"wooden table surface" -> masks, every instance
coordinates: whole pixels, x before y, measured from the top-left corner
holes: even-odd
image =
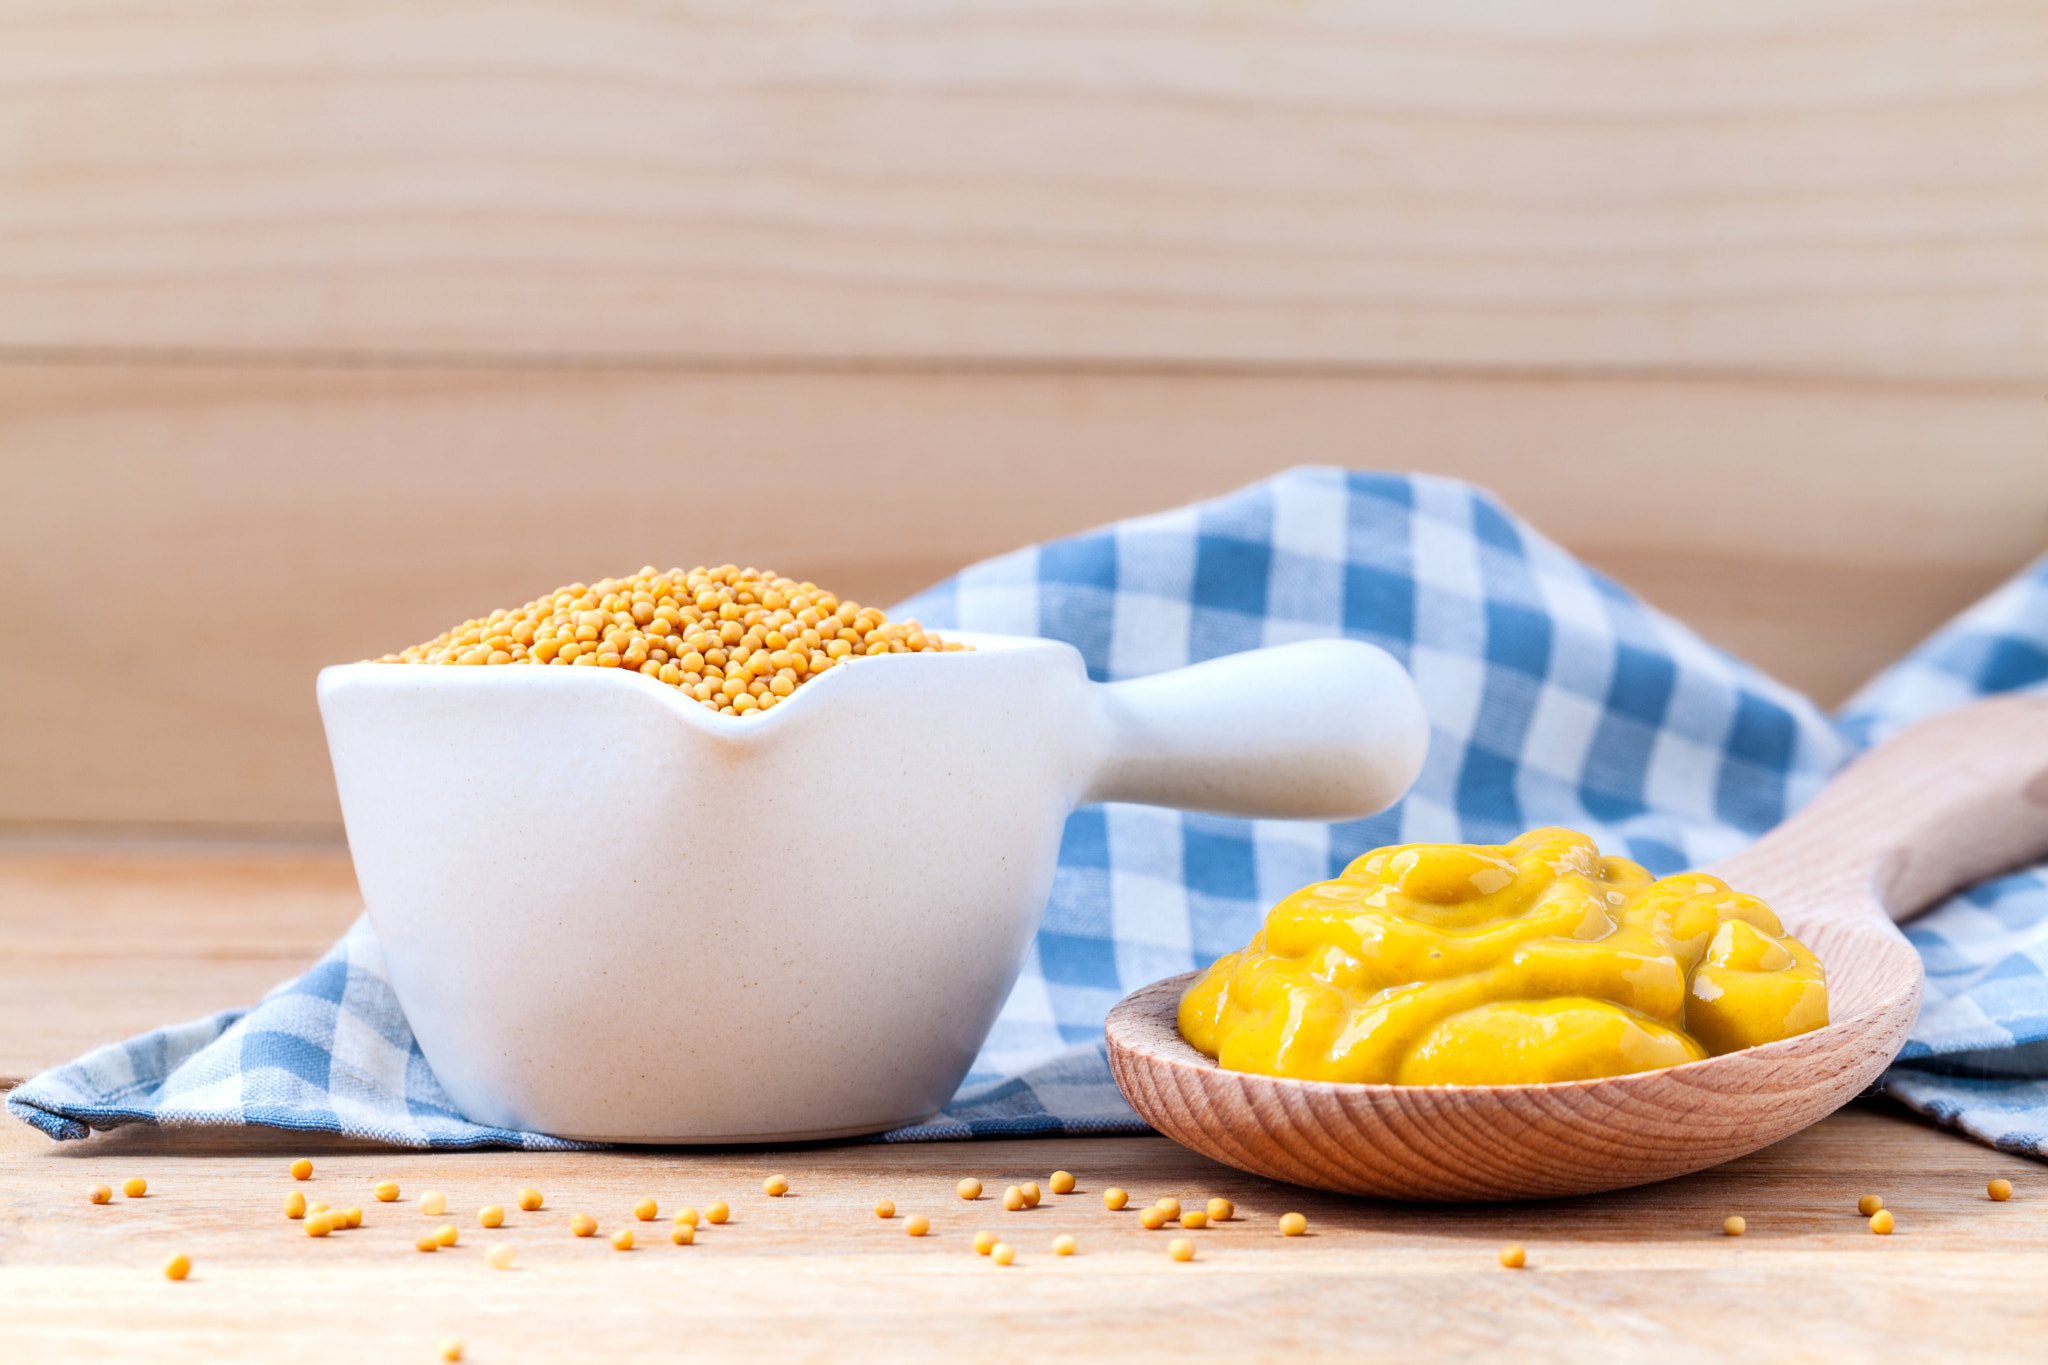
[[[1887,1105],[1868,1103],[1744,1160],[1674,1182],[1597,1197],[1516,1205],[1426,1208],[1354,1200],[1277,1185],[1215,1164],[1158,1137],[746,1150],[648,1149],[588,1154],[424,1153],[266,1132],[123,1131],[56,1146],[18,1122],[0,1125],[0,1307],[10,1362],[131,1356],[144,1339],[154,1360],[431,1360],[444,1337],[461,1338],[472,1362],[756,1355],[774,1360],[1079,1358],[1456,1359],[1499,1355],[1615,1361],[1712,1353],[1771,1360],[2035,1359],[2048,1322],[2048,1176],[2038,1164],[1966,1142]],[[345,862],[326,857],[15,856],[0,857],[0,1072],[13,1077],[135,1028],[247,1000],[311,956],[357,909]],[[1233,1198],[1239,1219],[1195,1234],[1196,1260],[1171,1262],[1167,1234],[1140,1229],[1135,1207],[1159,1196]],[[952,1193],[962,1175],[991,1187],[1073,1170],[1081,1188],[1021,1214]],[[315,1241],[281,1214],[290,1190],[367,1213],[363,1228]],[[643,1195],[663,1206],[630,1253],[568,1235],[568,1218],[586,1210],[610,1233]],[[671,1209],[724,1198],[734,1217],[685,1248],[666,1240]],[[473,1214],[526,1184],[545,1191],[545,1208],[486,1233]],[[869,1210],[879,1197],[932,1217],[933,1235],[916,1241]],[[148,1197],[93,1207],[85,1190],[136,1174],[151,1182]],[[1897,1232],[1873,1237],[1853,1205],[1874,1191],[1897,1213]],[[1017,1263],[1001,1268],[970,1249],[981,1228],[1014,1242]],[[464,1229],[457,1247],[426,1257],[411,1243],[442,1220]],[[411,1201],[428,1187],[446,1192],[450,1214],[429,1220]],[[1274,1219],[1292,1209],[1310,1217],[1309,1237],[1281,1238]],[[194,1259],[191,1279],[169,1283],[158,1268],[179,1249]],[[500,1240],[519,1252],[511,1271],[491,1270],[483,1251]],[[1495,1254],[1509,1240],[1529,1248],[1526,1269],[1501,1269]],[[1130,1190],[1133,1208],[1111,1214],[1099,1198],[1110,1183]],[[370,1187],[388,1177],[406,1190],[401,1203],[375,1204]],[[791,1177],[791,1195],[770,1200],[759,1183],[774,1171]],[[316,1161],[313,1181],[297,1186],[285,1169],[300,1154]],[[1984,1197],[1992,1176],[2014,1181],[2010,1203]],[[1072,1259],[1049,1252],[1062,1231],[1079,1239]],[[1749,1220],[1741,1239],[1719,1231],[1731,1212]]]

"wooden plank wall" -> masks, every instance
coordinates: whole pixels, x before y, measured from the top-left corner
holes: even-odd
[[[318,666],[410,643],[473,611],[644,562],[757,561],[885,602],[978,557],[1311,462],[1431,470],[1486,482],[1553,535],[1716,638],[1829,701],[2048,543],[2048,9],[2025,1],[1747,0],[1716,6],[965,0],[643,0],[233,3],[211,0],[0,0],[0,632],[0,828],[332,833],[337,818],[310,686]]]

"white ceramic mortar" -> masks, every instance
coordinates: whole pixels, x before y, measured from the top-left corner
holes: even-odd
[[[822,675],[763,717],[719,717],[660,682],[624,671],[558,667],[437,667],[358,663],[323,670],[318,691],[356,871],[396,991],[427,1060],[462,1112],[476,1122],[574,1137],[632,1142],[774,1141],[863,1134],[929,1118],[957,1088],[1011,987],[1047,901],[1065,816],[1088,801],[1133,801],[1245,816],[1348,820],[1397,801],[1421,768],[1428,726],[1411,681],[1386,653],[1356,641],[1314,641],[1245,653],[1126,683],[1092,684],[1072,647],[1039,639],[963,635],[974,651],[867,657]]]

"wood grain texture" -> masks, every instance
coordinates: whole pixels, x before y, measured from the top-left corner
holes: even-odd
[[[114,822],[339,830],[312,682],[321,665],[380,654],[563,582],[658,564],[745,561],[801,573],[864,601],[888,603],[980,557],[1213,494],[1302,462],[1417,470],[1475,479],[1573,550],[1783,678],[1834,701],[2048,543],[2048,406],[2032,393],[1858,385],[1167,373],[771,372],[191,365],[180,367],[0,366],[0,632],[37,645],[0,652],[0,822]],[[122,632],[148,624],[147,650]]]
[[[1153,1126],[1198,1151],[1259,1174],[1348,1193],[1428,1200],[1545,1197],[1619,1188],[1694,1172],[1785,1137],[1840,1107],[1872,1082],[1896,1053],[1918,1013],[1922,979],[1918,956],[1893,925],[1962,886],[2048,854],[2048,697],[2016,696],[1983,702],[1921,722],[1847,768],[1807,807],[1742,853],[1710,869],[1738,890],[1762,897],[1821,959],[1828,973],[1831,1023],[1811,1033],[1675,1068],[1579,1082],[1523,1086],[1404,1086],[1327,1083],[1225,1070],[1181,1040],[1175,1014],[1192,973],[1136,991],[1112,1011],[1106,1029],[1112,1069],[1128,1100]]]
[[[558,1361],[571,1356],[792,1360],[1183,1361],[1191,1341],[1219,1359],[1314,1361],[1523,1359],[1616,1362],[1713,1356],[1748,1360],[2033,1361],[2048,1323],[2048,1182],[2039,1165],[1943,1134],[1897,1111],[1856,1106],[1775,1147],[1685,1180],[1611,1195],[1524,1205],[1413,1206],[1360,1201],[1272,1183],[1152,1137],[709,1152],[673,1149],[567,1155],[390,1151],[274,1133],[118,1132],[55,1148],[21,1124],[0,1123],[0,1286],[11,1360],[30,1365],[127,1356],[140,1339],[158,1361],[428,1360],[441,1338],[460,1337],[475,1365]],[[958,1200],[951,1187],[969,1173],[994,1188],[1071,1169],[1081,1188],[1021,1214]],[[1233,1199],[1239,1218],[1194,1234],[1141,1230],[1138,1207],[1165,1196]],[[366,1212],[364,1227],[316,1242],[280,1215],[290,1190]],[[632,1253],[567,1235],[567,1218],[588,1210],[609,1233],[645,1195],[663,1208]],[[680,1249],[665,1240],[671,1209],[716,1198],[731,1202],[734,1220]],[[410,1243],[433,1224],[409,1200],[427,1187],[443,1190],[462,1241],[424,1257]],[[485,1233],[473,1210],[531,1183],[547,1205]],[[914,1241],[870,1211],[880,1197],[931,1217],[935,1235]],[[148,1198],[91,1207],[84,1189],[136,1173],[150,1180]],[[1854,1206],[1863,1193],[1882,1193],[1899,1222],[1891,1238],[1872,1237]],[[983,1228],[1011,1240],[1020,1254],[1006,1269],[973,1254],[969,1239]],[[158,1268],[174,1248],[194,1259],[191,1279],[171,1285]],[[516,1247],[515,1269],[493,1272],[481,1257],[495,1240]],[[1510,1240],[1528,1247],[1527,1269],[1503,1271],[1495,1252]],[[1284,1239],[1273,1225],[1285,1210],[1308,1216],[1310,1235]],[[793,1193],[778,1202],[759,1193],[766,1173],[789,1174]],[[1164,1249],[1175,1234],[1197,1241],[1197,1259],[1177,1265]],[[397,1179],[408,1202],[371,1203],[372,1182]],[[1112,1182],[1133,1194],[1129,1208],[1110,1214],[1098,1196]],[[2002,1205],[1984,1198],[1989,1177],[2011,1178],[2018,1194]],[[300,1154],[315,1160],[314,1179],[297,1187],[284,1170]],[[1049,1254],[1057,1233],[1077,1236],[1076,1257]],[[1740,1240],[1719,1232],[1731,1212],[1749,1221]]]
[[[10,0],[0,11],[0,344],[21,348],[226,348],[487,355],[1077,357],[1946,376],[2032,382],[2048,368],[2048,15],[2025,0],[1809,0],[1645,9],[1578,0],[1512,12],[1363,0],[1274,5],[1024,0],[941,8],[886,0],[301,4],[251,7],[228,0]]]

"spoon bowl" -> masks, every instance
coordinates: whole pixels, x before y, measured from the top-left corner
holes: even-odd
[[[1240,1169],[1294,1183],[1345,1193],[1412,1200],[1463,1201],[1553,1197],[1628,1187],[1704,1169],[1776,1142],[1833,1112],[1871,1084],[1897,1053],[1919,1012],[1922,964],[1896,925],[1962,887],[2048,854],[2048,696],[2023,695],[1979,702],[1914,725],[1844,769],[1805,809],[1749,848],[1707,870],[1777,909],[1787,928],[1816,951],[1828,973],[1831,1023],[1814,1032],[1677,1067],[1577,1082],[1507,1086],[1407,1086],[1327,1083],[1225,1070],[1181,1039],[1175,1016],[1192,973],[1141,988],[1112,1010],[1106,1028],[1111,1068],[1126,1098],[1148,1122],[1180,1143]]]

